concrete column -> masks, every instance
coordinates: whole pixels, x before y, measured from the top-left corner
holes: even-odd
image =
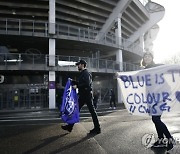
[[[56,97],[55,92],[56,92],[55,89],[56,89],[55,80],[56,76],[55,78],[55,72],[53,71],[49,71],[49,109],[54,109],[56,106],[56,99],[55,95]]]
[[[55,56],[55,44],[56,42],[55,41],[57,40],[53,39],[50,38],[49,41],[49,66],[55,66],[56,62],[55,64],[56,61]]]
[[[117,40],[116,38],[117,43],[119,46],[120,47],[122,43],[121,27],[121,15],[122,17],[121,13],[116,20],[115,23],[116,21],[117,27],[115,31],[116,37],[117,35]],[[116,52],[116,62],[121,65],[118,66],[120,67],[120,71],[123,71],[123,63],[122,50],[120,49],[119,48]]]
[[[122,14],[119,14],[119,15],[115,22],[116,22],[117,26],[117,30],[116,28],[115,33],[117,37],[117,42],[120,48],[122,44],[121,26],[121,20]],[[119,48],[116,52],[116,61],[120,68],[118,69],[121,71],[123,71],[123,61],[122,50]],[[118,81],[117,83],[117,95],[118,103],[122,103],[122,96],[120,88],[118,85]]]
[[[49,0],[49,34],[55,34],[55,10],[56,12],[55,4],[55,0]]]
[[[140,46],[144,52],[144,35],[143,35],[142,36],[141,35],[139,39],[140,41]]]
[[[55,54],[56,56],[55,51],[55,45],[56,47],[55,41],[56,41],[53,37],[53,36],[55,33],[55,10],[56,12],[55,5],[55,0],[49,0],[49,36],[50,34],[49,43],[49,65],[50,67],[54,67],[56,65],[55,61],[56,63]],[[56,84],[55,86],[56,75],[55,71],[49,71],[49,109],[54,109],[56,106]]]
[[[50,109],[54,109],[56,106],[56,98],[55,100],[56,96],[55,98],[56,94],[56,90],[55,92],[56,87],[55,82],[56,78],[55,75],[56,77],[55,71],[49,71],[49,107]],[[55,66],[55,39],[49,39],[49,66],[53,66],[51,67]]]

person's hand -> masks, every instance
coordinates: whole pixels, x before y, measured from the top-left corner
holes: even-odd
[[[77,88],[77,85],[75,85],[71,86],[75,89]]]
[[[69,77],[68,80],[72,81],[71,77],[70,79]]]

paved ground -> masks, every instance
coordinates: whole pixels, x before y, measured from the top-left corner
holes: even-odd
[[[166,149],[164,148],[159,148],[151,149],[153,148],[148,148],[148,144],[149,142],[149,146],[154,143],[153,139],[157,139],[157,137],[154,125],[151,120],[151,118],[147,118],[129,115],[126,110],[120,110],[113,113],[109,115],[100,118],[102,129],[102,134],[98,135],[94,137],[95,139],[102,148],[109,154],[135,154],[133,153],[140,154],[166,154]],[[176,143],[173,150],[169,153],[174,154],[179,154],[180,152],[180,119],[179,114],[173,114],[175,115],[171,115],[163,116],[162,119],[169,129],[171,133],[176,140],[177,145]],[[81,124],[87,129],[89,129],[92,125],[90,121],[87,120]],[[150,138],[147,134],[154,134],[154,138]]]
[[[32,153],[37,154],[44,154],[49,153],[47,154],[66,153],[84,153],[84,152],[86,148],[87,153],[105,153],[102,151],[104,151],[101,147],[93,137],[91,138],[87,136],[87,132],[83,126],[81,125],[75,126],[73,132],[69,134],[64,131],[63,132],[60,128],[60,124],[55,124],[51,125],[31,125],[11,127],[4,127],[4,129],[3,130],[1,126],[1,134],[3,133],[5,135],[1,135],[0,143],[0,153],[5,154],[21,154],[19,153],[30,154]],[[8,131],[9,133],[5,132]]]
[[[94,136],[88,136],[87,134],[92,127],[92,123],[91,118],[82,119],[80,123],[76,124],[72,132],[68,133],[61,129],[62,122],[58,121],[52,119],[52,121],[49,120],[45,122],[39,121],[28,123],[27,122],[19,123],[14,122],[12,125],[11,123],[5,124],[1,123],[0,128],[0,153],[5,154],[46,154],[57,154],[55,153],[64,154],[85,154],[83,153],[91,154],[132,154],[166,154],[166,149],[157,149],[146,148],[146,146],[142,144],[142,139],[145,134],[155,134],[156,138],[155,128],[150,118],[146,118],[133,116],[129,115],[126,110],[117,110],[111,113],[99,116],[100,121],[102,129],[102,133],[93,137]],[[168,116],[164,116],[162,119],[167,125],[174,137],[177,137],[177,144],[174,148],[171,154],[180,154],[180,145],[178,141],[180,137],[180,119],[179,114]]]

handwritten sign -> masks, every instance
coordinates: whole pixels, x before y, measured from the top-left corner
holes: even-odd
[[[137,115],[141,115],[145,116],[150,115],[160,115],[163,113],[167,113],[180,110],[180,65],[163,65],[156,67],[137,71],[125,72],[119,72],[117,73],[118,85],[120,86],[123,98],[123,102],[124,102],[127,109],[131,114]]]

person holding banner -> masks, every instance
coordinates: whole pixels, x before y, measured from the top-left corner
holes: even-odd
[[[167,127],[161,120],[161,115],[152,115],[152,120],[155,126],[157,132],[158,138],[158,139],[153,145],[153,147],[166,147],[167,145],[167,151],[171,150],[173,147],[173,138],[170,133]],[[152,53],[146,52],[143,57],[142,62],[141,60],[141,65],[146,69],[158,66],[158,65],[154,63],[153,59],[153,55],[151,54]],[[168,142],[166,146],[164,139],[164,135],[168,140]]]
[[[91,75],[86,68],[87,62],[84,60],[79,60],[76,64],[77,67],[78,65],[78,70],[80,71],[80,75],[78,81],[72,81],[72,84],[75,89],[78,88],[79,98],[78,100],[79,104],[79,110],[84,106],[82,105],[86,104],[92,117],[94,125],[94,127],[89,133],[90,135],[97,134],[101,133],[101,130],[99,122],[96,111],[95,110],[93,103],[92,90],[92,77]],[[74,124],[69,124],[67,125],[61,126],[63,130],[66,130],[70,132],[72,131]]]

